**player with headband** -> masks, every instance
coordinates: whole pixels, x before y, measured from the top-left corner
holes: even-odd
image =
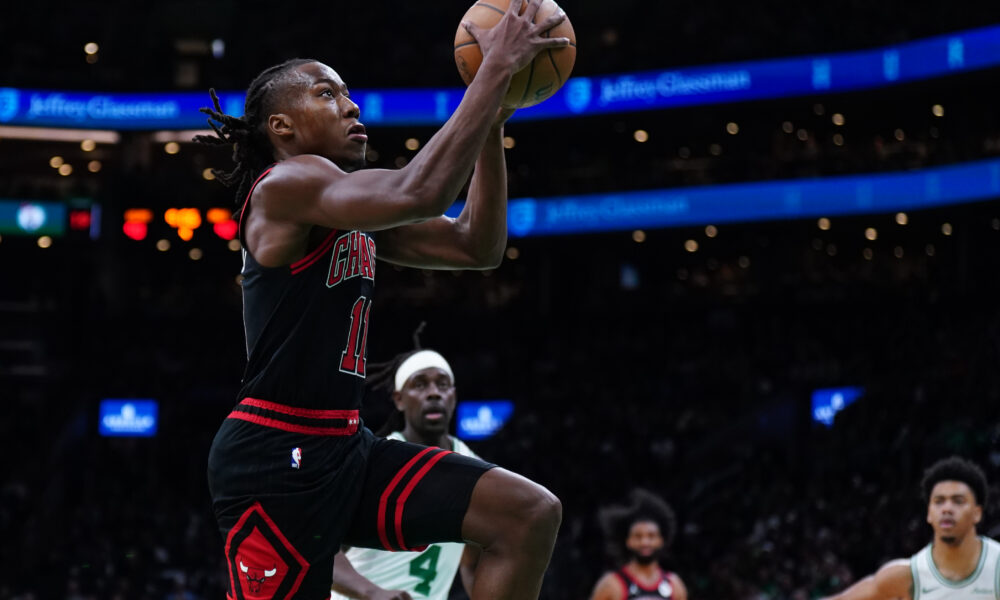
[[[456,543],[431,544],[421,553],[393,553],[373,549],[351,548],[337,555],[335,562],[332,600],[360,599],[375,600],[409,600],[413,598],[446,600],[456,574],[460,571],[464,588],[469,594],[474,587],[474,570],[479,558],[479,548],[473,545]],[[379,432],[391,440],[412,442],[451,450],[464,456],[478,458],[466,444],[448,433],[456,404],[456,390],[454,374],[447,360],[435,350],[424,349],[400,356],[385,368],[385,392],[391,387],[391,398],[395,409]],[[379,388],[379,382],[373,378],[372,385]]]

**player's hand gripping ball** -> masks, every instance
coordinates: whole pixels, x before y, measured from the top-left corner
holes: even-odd
[[[546,49],[540,52],[530,64],[514,75],[502,103],[506,108],[520,108],[535,105],[552,96],[568,79],[574,65],[576,56],[576,37],[569,18],[545,33],[544,37],[567,37],[570,41],[570,46]],[[463,26],[459,25],[454,44],[455,61],[460,74],[466,85],[471,83],[483,60],[483,55],[477,42]],[[484,29],[492,28],[498,23],[508,9],[511,0],[484,0],[476,3],[467,11],[461,22],[469,21]],[[561,9],[553,0],[543,0],[533,21],[538,24]],[[525,1],[519,14],[523,14],[529,4]]]

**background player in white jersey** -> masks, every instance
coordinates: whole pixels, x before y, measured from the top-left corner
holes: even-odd
[[[619,562],[628,561],[619,569],[605,573],[595,586],[590,600],[625,600],[656,599],[687,600],[687,590],[679,576],[662,568],[660,562],[665,549],[669,547],[676,529],[674,512],[666,502],[654,494],[642,489],[635,489],[630,495],[629,505],[607,507],[600,512],[599,519],[608,543],[608,553]]]
[[[470,594],[473,587],[473,575],[479,556],[479,547],[458,543],[431,544],[421,552],[392,552],[361,548],[352,548],[336,555],[331,598],[335,600],[354,599],[377,600],[446,599],[457,571],[461,572],[464,587]],[[396,409],[378,433],[392,439],[439,447],[467,456],[478,458],[466,444],[448,433],[456,402],[456,396],[453,372],[445,357],[434,351],[425,349],[397,357],[383,371],[388,377],[386,383],[392,386],[392,400]],[[379,388],[381,376],[377,373],[371,377],[371,385]]]
[[[925,471],[922,486],[928,505],[927,520],[934,532],[933,542],[909,559],[899,559],[888,562],[875,573],[859,581],[838,595],[827,600],[885,600],[894,599],[917,600],[1000,600],[1000,544],[989,538],[977,535],[977,525],[981,522],[987,499],[987,481],[981,469],[973,463],[958,457],[951,457],[937,462]]]

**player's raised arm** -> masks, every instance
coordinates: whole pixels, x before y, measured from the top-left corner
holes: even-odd
[[[823,600],[913,600],[913,584],[909,559],[897,559],[883,565],[874,575],[870,575],[860,580],[839,594],[829,597]]]
[[[345,229],[378,230],[440,216],[460,193],[482,148],[512,76],[544,49],[568,45],[569,39],[543,37],[547,31],[566,19],[563,13],[554,14],[537,25],[532,22],[540,1],[530,0],[523,15],[517,15],[523,0],[513,0],[502,20],[488,31],[469,24],[467,28],[477,39],[484,54],[483,64],[453,115],[406,167],[397,171],[366,170],[347,173],[342,167],[363,161],[364,129],[358,126],[359,109],[349,98],[340,76],[324,65],[301,68],[310,81],[308,103],[315,97],[330,104],[331,117],[319,112],[332,126],[344,129],[343,137],[357,143],[355,148],[324,137],[325,128],[319,127],[315,135],[310,129],[316,122],[296,117],[298,108],[289,108],[289,114],[277,113],[267,118],[268,133],[282,162],[260,185],[257,193],[270,221]],[[360,149],[358,158],[349,153]]]
[[[412,267],[445,269],[454,268],[494,268],[501,262],[507,241],[507,175],[503,144],[503,123],[514,113],[513,109],[501,108],[488,134],[475,166],[465,206],[457,218],[441,217],[421,223],[386,230],[378,234],[379,257],[390,262]]]

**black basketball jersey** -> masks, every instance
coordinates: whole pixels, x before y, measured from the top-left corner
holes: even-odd
[[[248,360],[239,399],[252,398],[299,408],[351,410],[359,409],[366,372],[366,343],[374,288],[375,241],[364,232],[332,230],[315,249],[291,265],[271,268],[260,265],[244,245],[242,277],[244,315]],[[244,203],[240,218],[241,239],[254,187],[272,170],[273,166],[263,172],[254,183]]]
[[[636,579],[624,567],[615,572],[615,574],[624,588],[626,600],[639,600],[668,599],[673,597],[673,587],[669,581],[667,572],[661,570],[660,579],[655,585],[649,587],[645,586]]]

